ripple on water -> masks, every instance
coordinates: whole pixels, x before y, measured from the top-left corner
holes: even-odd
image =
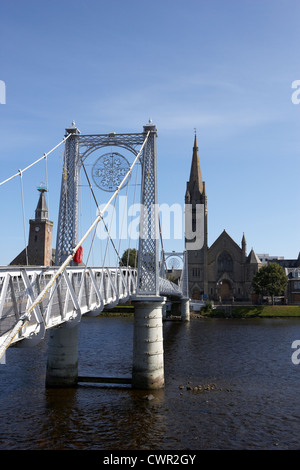
[[[193,319],[189,324],[170,322],[164,324],[165,373],[165,389],[151,392],[153,399],[144,399],[148,392],[131,390],[128,386],[119,387],[85,384],[71,390],[44,390],[47,341],[32,349],[12,349],[7,352],[7,366],[0,367],[0,410],[1,416],[0,449],[158,449],[175,450],[190,449],[298,449],[299,423],[300,416],[298,398],[300,368],[291,363],[291,343],[299,338],[300,322],[295,320],[277,321],[272,320],[230,321]],[[79,370],[81,375],[131,376],[133,323],[131,319],[87,318],[80,326]]]

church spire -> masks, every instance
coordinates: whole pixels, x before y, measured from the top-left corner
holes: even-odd
[[[197,141],[197,137],[195,133],[193,152],[192,161],[192,162],[189,181],[190,185],[190,190],[196,189],[197,191],[198,189],[201,194],[203,194],[203,190],[204,188],[201,171],[200,166],[198,150]]]
[[[195,134],[193,152],[192,161],[189,180],[187,183],[187,187],[185,197],[185,202],[194,204],[199,203],[205,203],[206,196],[205,185],[203,181],[201,172],[198,152],[197,139],[196,132]]]

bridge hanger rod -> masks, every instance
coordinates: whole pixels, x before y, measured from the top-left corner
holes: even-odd
[[[89,186],[90,190],[97,208],[98,212],[100,212],[99,209],[99,205],[98,203],[89,178],[85,167],[82,161],[82,166],[84,170]],[[118,257],[119,261],[121,261],[121,259],[113,241],[109,232],[109,230],[103,218],[102,219],[103,223],[106,231],[111,242],[116,253]]]
[[[22,173],[29,169],[30,168],[43,159],[44,159],[49,155],[63,143],[73,134],[68,134],[63,140],[47,153],[44,153],[44,155],[34,162],[22,170],[19,170],[18,172],[7,179],[0,183],[0,186],[14,178],[20,175],[20,171]]]
[[[35,300],[30,306],[25,314],[22,315],[2,344],[0,344],[0,359],[4,353],[20,330],[24,326],[29,322],[31,315],[32,310],[42,301],[45,296],[47,292],[52,286],[59,275],[62,273],[73,258],[78,249],[102,218],[106,210],[111,203],[118,194],[127,179],[131,173],[138,159],[139,159],[143,149],[149,137],[150,131],[148,131],[140,150],[137,155],[135,159],[121,183],[104,208],[102,212],[99,210],[99,214],[95,220],[67,258],[55,274]]]

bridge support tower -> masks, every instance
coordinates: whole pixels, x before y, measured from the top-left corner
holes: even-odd
[[[156,148],[157,130],[150,120],[141,135],[144,140],[149,132],[147,141],[144,147],[141,160],[142,166],[141,206],[138,269],[136,297],[132,299],[135,306],[133,357],[132,372],[132,388],[147,389],[155,389],[164,387],[163,325],[162,321],[164,298],[159,295],[159,233],[157,183],[157,153]],[[61,190],[61,194],[56,247],[56,265],[61,265],[72,251],[78,242],[78,183],[80,167],[80,155],[79,150],[81,138],[80,131],[74,126],[65,130],[71,135],[66,142]],[[78,325],[67,324],[62,327],[53,329],[50,334],[47,367],[46,386],[51,387],[64,387],[77,385],[78,377]],[[109,136],[106,140],[101,140],[101,146],[112,144],[112,138],[116,145],[120,144],[122,137]]]
[[[162,314],[164,298],[156,296],[152,297],[148,296],[142,297],[136,297],[133,303],[135,310],[134,326],[133,353],[132,387],[136,389],[159,389],[164,387],[164,358],[163,341]]]
[[[78,190],[79,170],[80,166],[79,159],[79,136],[80,132],[73,123],[72,127],[66,129],[67,134],[71,134],[65,144],[64,164],[62,177],[56,249],[55,265],[61,265],[72,251],[78,241]],[[46,387],[72,387],[76,386],[78,379],[78,324],[66,323],[61,326],[52,329],[49,336],[47,365],[46,376]]]
[[[181,317],[182,321],[190,322],[190,315],[189,302],[189,298],[182,298],[181,301]]]
[[[71,328],[70,329],[66,323],[62,326],[50,330],[49,341],[46,376],[46,387],[51,388],[62,388],[73,387],[77,385],[78,377],[78,327],[77,325]]]
[[[142,163],[141,213],[140,224],[137,287],[137,294],[133,300],[135,308],[132,377],[132,387],[138,389],[158,389],[164,387],[164,361],[163,338],[163,306],[165,302],[164,297],[159,296],[159,231],[157,185],[157,159],[156,148],[157,130],[151,121],[144,128],[145,135],[149,130],[150,132],[143,154]]]

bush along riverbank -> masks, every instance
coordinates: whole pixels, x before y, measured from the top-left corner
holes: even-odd
[[[223,306],[218,306],[214,309],[202,309],[199,316],[206,318],[247,318],[260,317],[264,318],[271,317],[300,317],[300,305],[295,306],[283,305],[269,305],[247,306],[243,306],[225,305]]]
[[[197,318],[250,318],[259,317],[263,318],[272,317],[300,317],[300,306],[276,305],[243,306],[225,305],[215,307],[214,309],[209,306],[202,308],[200,312],[195,312],[191,311],[191,316]],[[134,317],[134,307],[130,305],[119,305],[110,310],[108,309],[100,313],[99,316],[116,317]]]

